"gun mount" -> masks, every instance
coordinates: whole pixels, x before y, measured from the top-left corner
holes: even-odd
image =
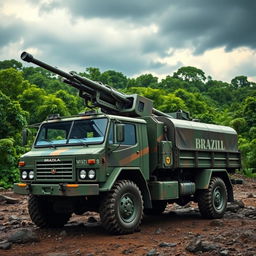
[[[121,114],[125,116],[136,117],[151,116],[152,114],[158,116],[163,116],[170,117],[169,115],[155,109],[151,100],[142,96],[136,94],[130,95],[126,95],[115,90],[107,85],[101,84],[103,83],[93,81],[85,77],[80,76],[74,72],[67,73],[57,68],[43,62],[35,58],[30,54],[24,51],[21,55],[21,59],[27,62],[31,62],[37,65],[62,77],[62,81],[70,85],[79,90],[79,96],[83,98],[85,101],[86,106],[91,108],[96,107],[100,107],[102,111],[110,114]]]

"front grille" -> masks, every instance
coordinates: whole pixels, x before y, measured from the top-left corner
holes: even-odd
[[[37,180],[60,181],[68,181],[73,180],[73,174],[72,161],[70,160],[63,160],[61,161],[56,163],[50,162],[37,161],[36,164],[36,178]]]

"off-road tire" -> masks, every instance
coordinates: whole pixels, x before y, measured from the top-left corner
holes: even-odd
[[[227,190],[224,182],[221,178],[217,177],[212,177],[208,188],[207,190],[203,190],[199,192],[198,197],[198,204],[201,215],[205,218],[213,219],[218,218],[222,218],[225,212],[227,204]]]
[[[152,201],[152,208],[146,209],[144,209],[144,213],[147,215],[159,215],[163,213],[166,207],[167,203],[168,202],[164,201],[160,200],[162,201]]]
[[[118,180],[111,189],[106,196],[102,199],[100,209],[100,214],[102,225],[109,233],[114,234],[127,234],[135,232],[138,228],[141,223],[143,216],[143,201],[140,189],[138,187],[135,183],[129,180]]]
[[[31,220],[39,227],[42,228],[58,228],[62,227],[67,223],[71,216],[71,214],[69,213],[55,213],[49,201],[45,197],[41,197],[32,195],[30,195],[28,201],[28,209]]]

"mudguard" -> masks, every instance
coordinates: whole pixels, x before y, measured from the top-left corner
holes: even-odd
[[[144,177],[141,170],[139,168],[135,167],[118,167],[113,170],[108,178],[108,180],[99,188],[100,192],[105,192],[110,191],[117,179],[118,180],[123,179],[127,179],[131,180],[135,183],[137,184],[141,191],[143,197],[144,203],[144,207],[147,208],[152,208],[151,197],[147,182]]]
[[[227,189],[228,197],[228,201],[234,201],[233,190],[232,184],[229,177],[227,170],[223,169],[204,169],[197,171],[195,178],[196,190],[208,189],[208,187],[210,183],[211,177],[218,177],[222,178],[225,183]]]

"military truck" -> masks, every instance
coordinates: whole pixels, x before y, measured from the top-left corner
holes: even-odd
[[[139,228],[144,214],[161,214],[165,210],[167,203],[176,203],[180,205],[184,205],[191,201],[197,202],[202,216],[208,218],[220,218],[224,215],[228,201],[234,201],[232,184],[228,174],[240,168],[240,154],[237,147],[237,134],[232,128],[228,127],[192,121],[186,113],[182,112],[175,113],[175,117],[155,109],[151,100],[136,94],[130,95],[125,95],[104,84],[80,76],[73,72],[67,73],[49,65],[35,58],[31,54],[23,52],[21,56],[22,60],[36,64],[62,77],[64,82],[78,89],[80,97],[85,100],[86,106],[100,110],[88,112],[70,117],[51,116],[41,124],[31,150],[22,156],[19,162],[21,182],[14,184],[14,191],[19,194],[29,195],[28,208],[31,219],[39,227],[60,227],[66,224],[73,213],[80,215],[87,211],[95,211],[100,213],[102,225],[109,232],[115,234],[126,234],[135,232]],[[22,133],[25,142],[27,133]]]

